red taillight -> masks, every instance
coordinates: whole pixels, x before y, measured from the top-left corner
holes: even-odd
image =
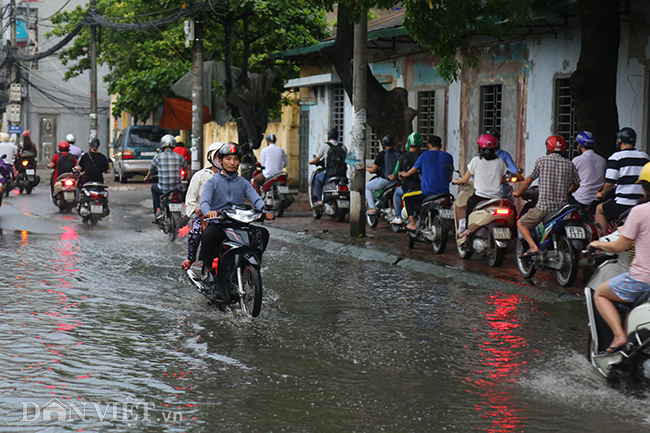
[[[442,203],[443,206],[448,206],[450,204],[450,200],[449,198],[445,198]]]
[[[216,270],[217,268],[218,270],[218,265],[219,259],[217,256],[215,259],[214,257],[212,264],[212,268]]]
[[[510,213],[510,209],[496,209],[495,214],[500,215],[509,215]]]
[[[63,181],[64,186],[69,187],[70,187],[74,186],[75,182],[75,181],[71,179],[67,179]]]
[[[577,210],[572,211],[572,213],[570,215],[570,219],[573,220],[579,220],[580,218],[580,211],[576,209]]]
[[[181,169],[181,173],[180,171],[181,177],[185,177],[186,171],[183,169]]]
[[[23,166],[27,166],[29,162],[27,160],[23,160],[22,163]]]
[[[102,193],[92,192],[91,193],[91,197],[94,199],[100,199],[103,195]]]
[[[339,184],[338,187],[338,191],[341,191],[346,192],[344,191],[349,191],[349,189],[347,185],[343,184]]]
[[[181,196],[179,192],[175,192],[171,193],[171,200],[175,202],[177,202],[181,201]]]
[[[278,177],[278,182],[281,183],[286,183],[287,180],[287,176],[283,174]]]
[[[122,154],[122,158],[123,160],[132,159],[134,158],[132,152],[127,150],[124,150]]]

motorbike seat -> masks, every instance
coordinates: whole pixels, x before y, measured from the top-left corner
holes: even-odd
[[[325,179],[324,184],[332,182],[347,182],[347,177],[343,176],[333,176]]]
[[[422,202],[423,205],[429,202],[437,200],[441,198],[449,197],[452,201],[455,197],[450,193],[440,193],[442,194],[437,194],[431,195],[426,197]]]
[[[161,195],[161,201],[164,200],[166,200],[171,194],[176,192],[177,193],[181,193],[182,195],[182,191],[178,189],[174,189],[176,190],[172,190]]]
[[[107,188],[107,185],[104,184],[99,182],[88,182],[83,185],[85,187],[105,188]]]
[[[542,223],[545,225],[563,213],[567,212],[570,210],[581,210],[581,207],[577,205],[571,205],[567,204],[560,209],[556,211],[551,213],[545,217]]]
[[[394,181],[389,181],[389,183],[384,186],[383,190],[385,191],[392,188],[398,184],[400,182],[396,180],[392,180]]]
[[[484,208],[488,206],[496,205],[501,203],[503,199],[501,198],[497,198],[499,199],[484,199],[487,201],[483,201],[478,204],[474,209],[474,211]]]

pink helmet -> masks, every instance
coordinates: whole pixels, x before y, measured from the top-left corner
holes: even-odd
[[[478,138],[477,142],[480,148],[483,149],[496,149],[498,145],[498,140],[494,135],[488,134],[483,134]]]
[[[27,130],[26,129],[23,133],[23,137],[30,137],[30,132]]]

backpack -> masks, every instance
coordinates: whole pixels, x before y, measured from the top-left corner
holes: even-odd
[[[64,173],[68,173],[72,171],[76,164],[69,153],[65,155],[59,153],[59,158],[57,162],[57,175],[60,175]]]
[[[401,154],[400,152],[394,149],[390,149],[385,151],[384,167],[383,178],[388,180],[388,175],[393,174],[396,165]]]
[[[347,175],[347,167],[345,161],[346,157],[346,153],[343,148],[342,144],[333,145],[328,142],[329,148],[328,152],[326,156],[326,178],[335,177],[335,176],[346,177]]]

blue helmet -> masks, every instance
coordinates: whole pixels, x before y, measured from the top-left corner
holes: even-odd
[[[588,131],[582,131],[577,135],[576,140],[581,147],[588,148],[593,148],[595,143],[595,140],[592,133]]]

